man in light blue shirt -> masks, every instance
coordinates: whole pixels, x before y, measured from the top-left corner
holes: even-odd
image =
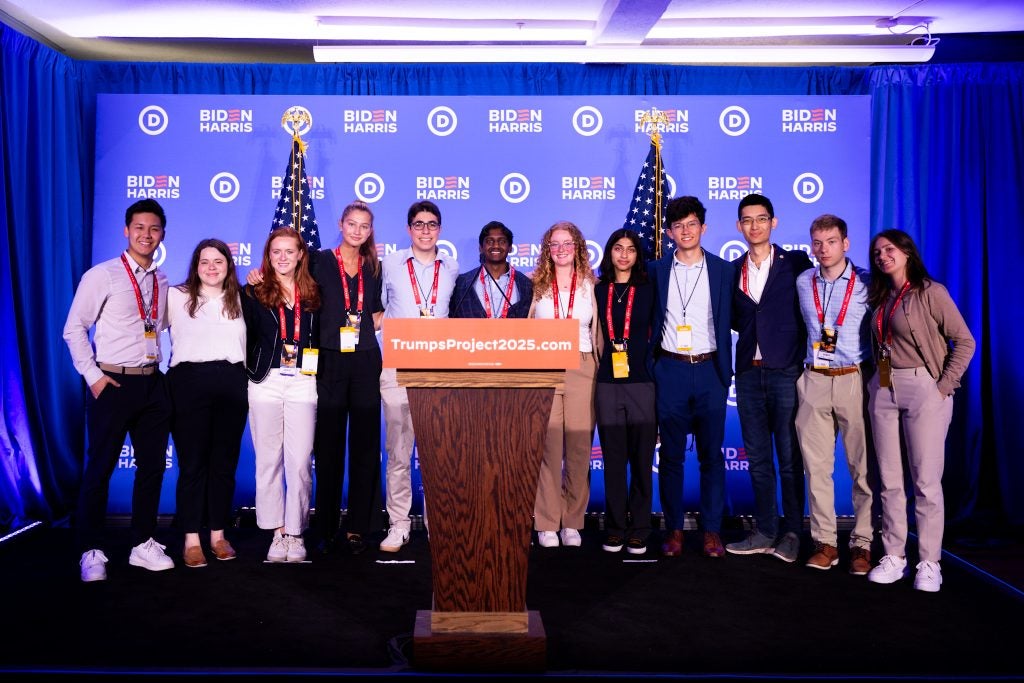
[[[799,402],[796,424],[806,475],[813,552],[805,566],[826,571],[839,563],[833,477],[837,432],[841,432],[851,479],[855,524],[850,540],[850,573],[861,577],[871,569],[870,546],[873,534],[871,514],[872,495],[868,482],[868,448],[864,384],[871,373],[870,321],[867,297],[868,271],[855,267],[846,256],[849,246],[846,221],[832,214],[824,214],[813,221],[810,229],[812,252],[820,265],[799,275],[796,283],[802,317],[808,330],[804,371],[797,383]]]
[[[384,318],[447,318],[451,298],[458,272],[458,261],[436,248],[442,223],[439,207],[429,201],[419,201],[409,208],[407,218],[411,247],[388,254],[383,260],[382,302],[385,308]],[[397,552],[408,542],[411,525],[410,514],[413,496],[411,478],[411,461],[415,437],[406,388],[398,385],[395,368],[383,368],[380,382],[386,432],[385,447],[387,452],[386,473],[386,507],[389,519],[389,532],[378,548],[385,552]]]

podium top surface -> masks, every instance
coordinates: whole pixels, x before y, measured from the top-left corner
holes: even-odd
[[[409,388],[543,388],[564,389],[564,370],[522,370],[518,371],[500,370],[405,370],[399,369],[396,374],[399,385]]]

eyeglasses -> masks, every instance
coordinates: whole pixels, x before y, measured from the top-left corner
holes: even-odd
[[[682,229],[684,228],[690,230],[699,230],[701,225],[699,221],[695,220],[686,222],[678,221],[670,225],[670,229],[675,230]]]
[[[427,231],[432,232],[437,231],[440,227],[440,223],[436,221],[430,221],[426,222],[422,221],[414,221],[410,227],[417,231]]]
[[[755,217],[745,217],[740,220],[741,227],[749,228],[756,223],[758,227],[765,227],[770,223],[771,217],[767,215],[763,214]]]
[[[575,246],[575,241],[566,241],[561,243],[557,242],[552,242],[548,243],[549,250],[553,252],[564,251],[562,250],[570,251],[574,250]]]

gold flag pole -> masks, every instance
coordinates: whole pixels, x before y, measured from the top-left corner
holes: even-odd
[[[651,110],[643,114],[640,120],[641,125],[650,125],[650,136],[651,144],[655,146],[656,152],[654,175],[656,185],[655,200],[654,232],[655,236],[655,259],[660,259],[662,255],[662,219],[663,213],[662,209],[663,201],[662,184],[663,168],[661,154],[661,145],[662,141],[661,126],[669,124],[668,115],[652,106]]]
[[[304,165],[295,159],[295,147],[298,146],[300,155],[305,155],[308,145],[301,137],[301,131],[308,131],[312,126],[312,117],[309,111],[303,107],[294,106],[283,112],[281,124],[285,131],[291,134],[293,141],[291,161],[293,170],[300,165],[303,173],[292,173],[292,195],[293,199],[292,216],[292,226],[297,232],[301,232],[302,218],[302,204],[301,197],[303,193],[301,186],[304,175]]]

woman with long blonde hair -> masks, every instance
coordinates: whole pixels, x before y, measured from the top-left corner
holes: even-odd
[[[596,317],[595,280],[589,261],[585,238],[577,226],[567,221],[561,221],[551,226],[544,234],[534,276],[534,298],[529,317],[578,320],[580,367],[566,371],[564,393],[556,392],[552,406],[538,484],[534,516],[539,545],[546,547],[567,546],[581,546],[580,532],[589,500],[590,457],[595,423],[594,398],[596,367],[594,333]]]

